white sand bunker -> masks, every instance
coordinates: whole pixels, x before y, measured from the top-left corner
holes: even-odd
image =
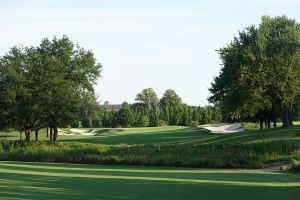
[[[203,127],[203,128],[208,130],[212,132],[213,133],[219,133],[221,134],[232,133],[244,131],[244,129],[241,124],[242,123],[238,123],[230,124],[224,123],[222,124],[210,124],[201,126]]]
[[[103,135],[108,135],[117,132],[121,131],[120,130],[114,129],[105,129],[101,130],[97,129],[70,129],[70,132],[59,129],[58,130],[58,134],[61,135],[78,136],[86,136]]]

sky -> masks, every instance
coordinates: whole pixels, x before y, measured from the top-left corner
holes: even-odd
[[[103,67],[102,75],[94,89],[101,102],[108,101],[112,104],[119,104],[125,101],[133,103],[138,92],[145,88],[152,87],[161,98],[166,89],[174,89],[184,102],[193,105],[208,105],[209,88],[213,78],[219,74],[221,63],[217,50],[229,43],[238,32],[248,26],[254,24],[258,25],[262,15],[286,15],[300,22],[300,0],[294,0],[155,0],[42,0],[0,0],[0,56],[4,55],[11,47],[21,44],[26,46],[39,45],[41,38],[67,35],[72,41],[87,49],[92,50],[96,59]]]

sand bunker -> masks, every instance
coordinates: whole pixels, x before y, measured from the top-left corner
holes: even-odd
[[[102,129],[70,129],[70,132],[59,129],[58,130],[58,134],[60,135],[77,136],[86,136],[103,135],[108,135],[114,133],[121,131],[120,130],[114,129],[106,129],[108,130]]]
[[[232,133],[244,131],[244,129],[241,124],[242,123],[238,123],[230,124],[225,123],[221,124],[213,124],[203,125],[202,128],[206,129],[212,132],[213,133],[219,133],[221,134]]]

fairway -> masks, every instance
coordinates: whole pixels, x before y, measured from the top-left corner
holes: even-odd
[[[253,143],[265,141],[291,141],[297,142],[300,146],[300,136],[298,135],[300,130],[300,124],[288,129],[277,128],[261,130],[253,129],[247,129],[243,132],[227,134],[215,134],[201,128],[191,128],[179,126],[154,127],[140,128],[119,128],[120,132],[114,133],[109,135],[81,136],[59,136],[59,141],[68,142],[74,142],[112,145],[121,144],[127,144],[131,145],[136,144],[154,144],[158,145],[163,144],[198,144],[202,145],[211,144],[230,144]],[[4,140],[18,140],[19,135],[16,131],[11,133],[2,133],[0,137]],[[44,136],[46,136],[45,129],[39,133],[39,140],[41,141],[50,140]],[[104,130],[103,128],[98,130]]]
[[[110,166],[74,165],[70,164],[27,163],[15,162],[0,162],[0,199],[102,199],[167,199],[229,199],[233,200],[244,199],[283,199],[287,200],[292,199],[297,199],[300,194],[300,175],[287,173],[258,171],[252,170],[223,170],[187,169],[146,167]]]

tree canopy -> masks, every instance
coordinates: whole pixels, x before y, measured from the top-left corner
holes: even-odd
[[[213,94],[209,99],[210,102],[219,105],[224,113],[234,120],[239,120],[253,118],[263,122],[269,123],[272,119],[275,125],[278,114],[280,112],[284,128],[292,124],[292,107],[299,97],[300,93],[300,25],[296,21],[285,16],[273,17],[263,16],[261,22],[257,27],[253,25],[246,28],[238,34],[231,43],[225,47],[218,50],[222,61],[223,66],[219,75],[214,80],[209,91]]]
[[[82,101],[87,94],[94,95],[93,86],[101,73],[101,65],[97,63],[92,52],[72,43],[68,37],[64,36],[61,38],[54,37],[51,41],[47,38],[43,39],[40,45],[35,47],[28,47],[18,46],[14,47],[4,56],[0,58],[0,85],[2,89],[0,92],[1,101],[0,99],[1,109],[0,118],[5,120],[1,121],[1,128],[7,127],[11,127],[15,128],[21,132],[25,131],[26,139],[30,142],[30,134],[33,130],[37,131],[43,127],[50,127],[50,138],[55,141],[57,136],[57,127],[60,126],[70,125],[79,120],[79,111]]]

